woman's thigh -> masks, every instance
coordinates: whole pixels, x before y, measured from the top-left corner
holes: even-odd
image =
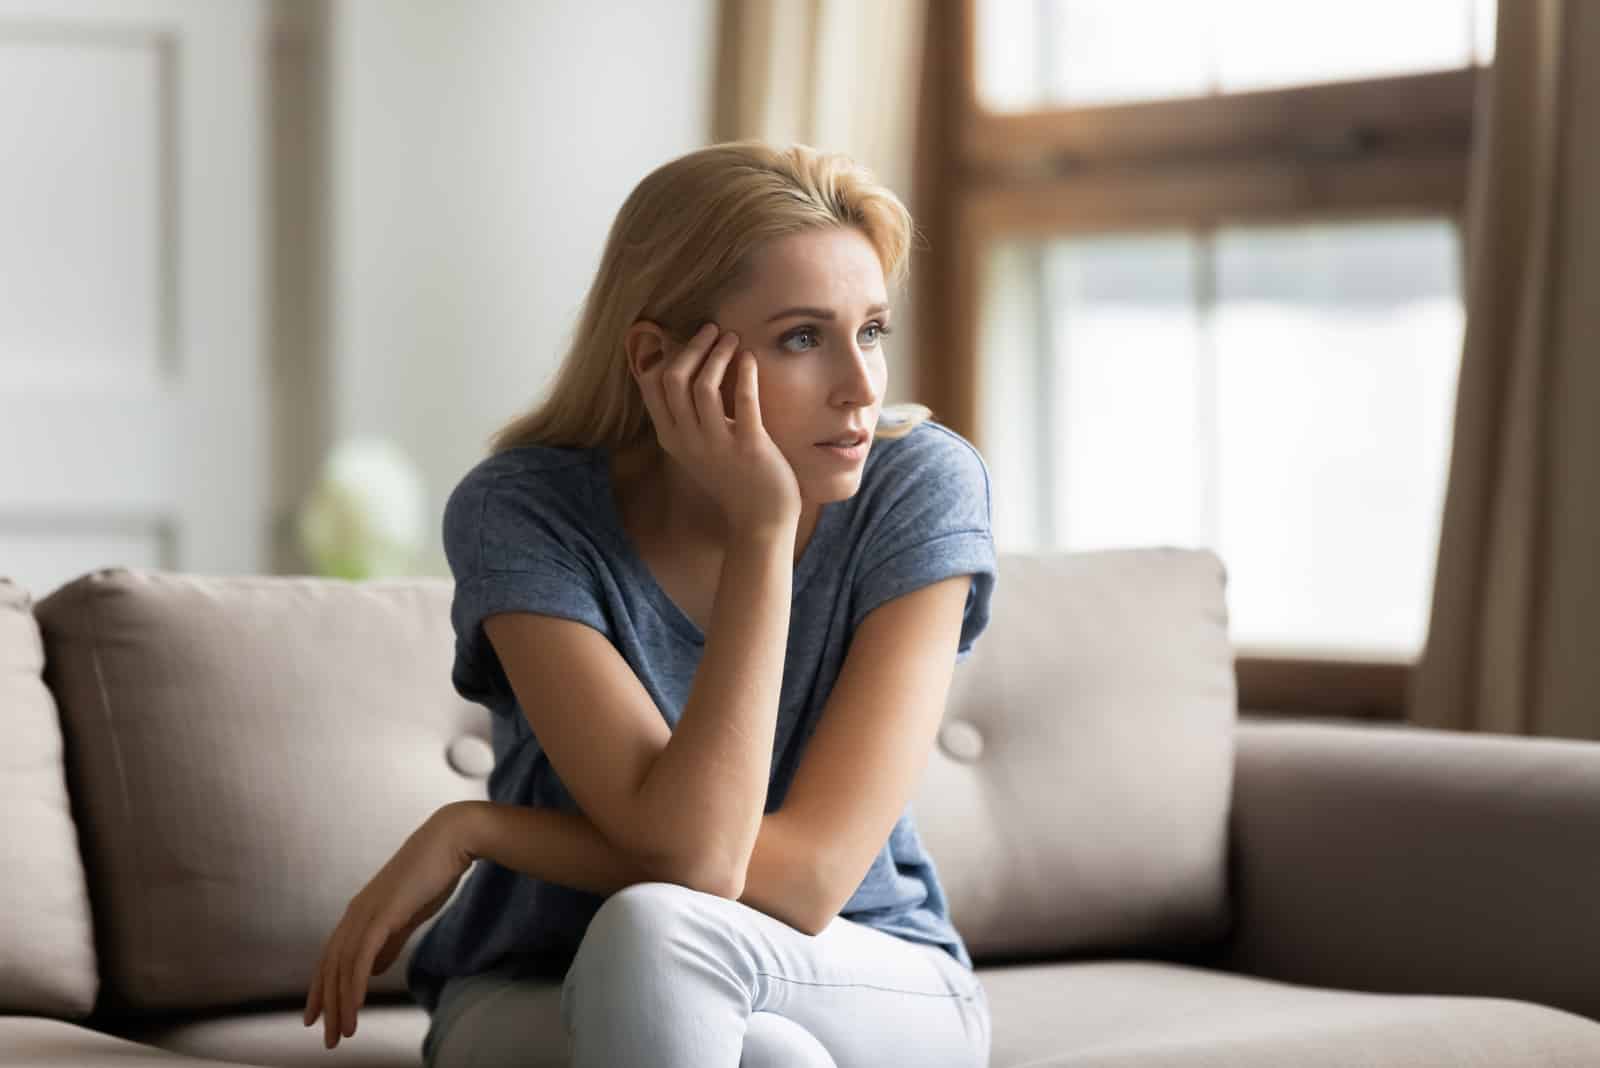
[[[447,981],[431,1020],[424,1055],[425,1068],[566,1068],[570,1062],[570,1042],[560,1012],[561,981],[522,975],[513,963],[489,971]]]
[[[698,1068],[755,1068],[770,1063],[858,1065],[909,1064],[970,1068],[987,1064],[991,1028],[987,1001],[979,979],[939,947],[905,940],[840,917],[814,937],[741,903],[663,883],[637,884],[609,898],[592,923],[564,984],[515,977],[510,969],[451,983],[436,1015],[435,1068],[462,1068],[483,1064],[565,1065],[564,1061],[534,1060],[535,1051],[552,1049],[550,1027],[585,1028],[590,1047],[617,1039],[617,1056],[626,1059],[646,1047],[662,1066],[690,1062]],[[788,1044],[788,1060],[772,1056]],[[798,1026],[778,1024],[772,1015]]]

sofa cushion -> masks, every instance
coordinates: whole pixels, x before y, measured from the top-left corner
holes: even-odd
[[[1226,892],[1227,832],[1233,765],[1236,687],[1225,600],[1226,569],[1213,551],[1160,547],[1080,553],[1001,553],[992,623],[968,660],[957,667],[937,747],[915,800],[914,813],[950,900],[952,918],[977,961],[1075,953],[1155,951],[1210,944],[1224,936],[1231,916]]]
[[[115,567],[90,573],[58,589],[35,606],[48,654],[47,681],[56,695],[67,740],[69,782],[81,811],[85,862],[98,932],[105,1011],[197,1009],[275,998],[304,999],[323,946],[352,898],[426,817],[451,800],[487,797],[485,767],[461,758],[463,739],[483,750],[490,736],[487,711],[456,696],[451,684],[450,582],[436,578],[363,582],[264,576],[214,577]],[[416,932],[398,962],[370,983],[373,994],[404,994],[405,963],[432,920]]]
[[[1165,962],[1111,960],[1004,967],[980,971],[993,1012],[993,1067],[1067,1065],[1077,1068],[1284,1068],[1344,1068],[1358,1064],[1372,1068],[1535,1068],[1600,1064],[1600,1023],[1558,1009],[1501,998],[1382,994],[1301,986]]]
[[[1068,1064],[1078,1068],[1344,1068],[1348,1065],[1513,1068],[1600,1064],[1600,1023],[1547,1006],[1500,998],[1380,994],[1309,987],[1158,961],[1131,959],[1063,962],[978,969],[993,1013],[993,1068]],[[334,1059],[371,1068],[417,1066],[428,1019],[419,1006],[364,1007],[355,1033],[331,1053],[322,1046],[322,1027],[302,1028],[298,1012],[269,1010],[155,1024],[127,1033],[127,1037],[171,1052],[258,1065],[313,1068]],[[458,1032],[478,1063],[517,1064],[526,1068],[565,1068],[571,1060],[560,1012],[561,983],[536,983],[516,1007],[517,1028],[498,1034],[464,1025]]]
[[[86,1017],[94,1005],[98,984],[89,898],[65,776],[62,732],[55,702],[43,679],[44,650],[28,592],[9,580],[0,577],[0,709],[5,741],[0,747],[0,808],[6,815],[0,826],[0,857],[4,858],[5,877],[0,879],[0,1013],[32,1013],[73,1018]]]
[[[232,1059],[201,1059],[181,1053],[167,1052],[71,1023],[41,1017],[0,1016],[0,1065],[32,1068],[238,1068],[239,1061]]]
[[[323,1020],[309,1028],[303,1027],[300,1011],[267,1009],[159,1022],[123,1033],[125,1037],[171,1053],[276,1068],[321,1068],[337,1061],[341,1068],[419,1068],[422,1062],[421,1048],[430,1022],[425,1009],[413,1004],[366,1005],[361,1009],[355,1035],[341,1038],[336,1050],[325,1049]],[[566,1068],[565,1035],[562,1030],[560,1068]],[[531,1066],[534,1062],[520,1058],[515,1064]]]

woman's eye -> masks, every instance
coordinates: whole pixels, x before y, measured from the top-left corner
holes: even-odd
[[[801,327],[787,334],[780,340],[780,346],[789,351],[803,351],[821,344],[820,333],[813,327]],[[890,326],[875,320],[862,327],[861,335],[868,346],[875,346],[885,337],[893,332]]]
[[[796,347],[793,342],[804,340],[814,343],[821,343],[817,331],[811,327],[802,327],[790,332],[781,339],[780,344],[789,351],[801,351],[814,346],[810,343]]]

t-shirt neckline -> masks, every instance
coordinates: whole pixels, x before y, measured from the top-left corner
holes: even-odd
[[[610,471],[610,447],[601,445],[590,449],[592,507],[603,519],[602,527],[621,565],[640,589],[644,590],[658,614],[686,639],[701,646],[705,643],[705,634],[670,597],[660,585],[636,548],[623,523],[615,497]],[[819,546],[831,533],[842,512],[842,500],[823,504],[817,525],[799,560],[794,566],[791,600],[795,601],[821,567],[827,553]]]

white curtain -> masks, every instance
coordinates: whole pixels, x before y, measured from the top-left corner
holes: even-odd
[[[912,185],[923,47],[926,0],[722,0],[712,135],[717,141],[757,138],[777,143],[799,142],[827,151],[843,152],[869,168],[916,213]],[[894,294],[896,358],[886,402],[918,399],[903,392],[914,383],[911,292]]]
[[[1495,59],[1479,106],[1468,223],[1467,325],[1429,636],[1414,679],[1408,718],[1419,725],[1488,732],[1600,739],[1600,420],[1600,126],[1600,3],[1593,0],[1501,0]]]

